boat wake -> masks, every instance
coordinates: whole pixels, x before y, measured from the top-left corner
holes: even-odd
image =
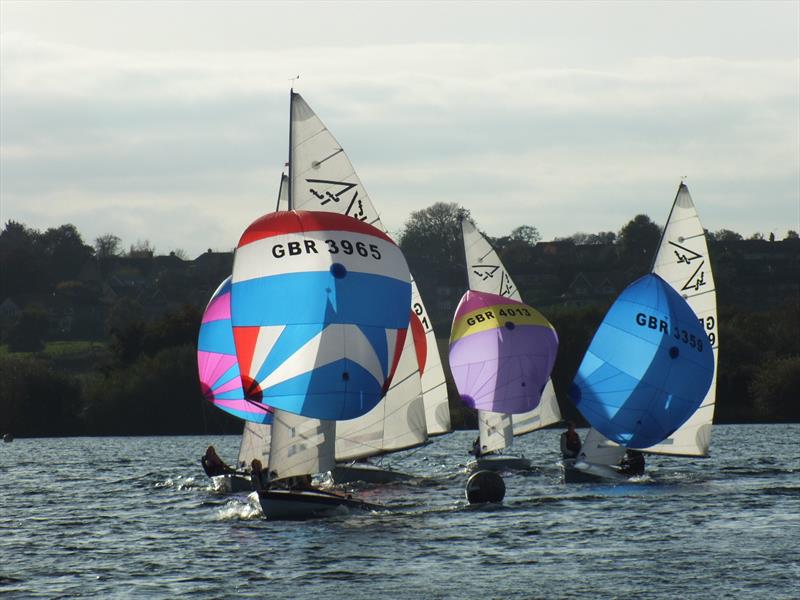
[[[253,493],[247,496],[237,497],[228,500],[217,512],[217,521],[245,521],[263,519],[263,513],[256,494]]]

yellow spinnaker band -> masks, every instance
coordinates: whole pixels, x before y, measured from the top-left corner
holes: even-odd
[[[451,334],[450,343],[472,334],[502,327],[508,322],[518,325],[537,325],[554,329],[548,320],[536,310],[524,304],[505,304],[481,308],[464,314],[455,321]]]

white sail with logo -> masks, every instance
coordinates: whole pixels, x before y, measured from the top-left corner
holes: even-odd
[[[341,146],[324,124],[298,93],[291,92],[290,190],[292,208],[299,210],[318,210],[341,213],[366,222],[381,230],[388,233],[352,164]],[[429,436],[451,431],[449,407],[444,374],[433,328],[415,282],[412,277],[412,310],[421,323],[426,349],[406,347],[405,351],[425,358],[424,362],[416,366],[414,373],[408,375],[408,379],[419,379],[424,403],[419,407],[416,385],[403,379],[404,385],[391,393],[405,393],[406,411],[424,410],[423,416],[413,415],[409,420],[414,427],[424,418]],[[394,409],[388,409],[387,413],[394,414]]]
[[[697,411],[682,426],[663,442],[647,448],[646,452],[673,455],[708,456],[716,398],[716,385],[719,341],[715,287],[704,230],[702,226],[687,186],[681,182],[661,240],[652,271],[666,281],[685,298],[705,329],[714,352],[714,373],[711,386]]]

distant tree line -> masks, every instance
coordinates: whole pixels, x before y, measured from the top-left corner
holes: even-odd
[[[0,430],[23,436],[181,434],[241,431],[242,423],[209,405],[201,396],[196,365],[196,342],[202,310],[208,297],[196,298],[153,318],[128,298],[119,301],[87,344],[60,355],[47,350],[58,337],[48,325],[48,312],[33,305],[2,332],[0,351]],[[765,308],[755,309],[731,303],[719,303],[720,343],[717,422],[800,421],[800,406],[795,399],[800,380],[800,303],[795,292]],[[123,253],[119,238],[110,234],[98,237],[93,246],[85,244],[75,226],[65,225],[40,232],[10,220],[0,232],[0,300],[24,293],[78,293],[69,287],[88,260],[102,263],[124,254],[133,259],[154,260],[154,249],[146,242],[139,242]],[[411,215],[398,238],[433,317],[439,338],[447,338],[454,303],[444,302],[441,310],[432,307],[443,282],[451,281],[457,290],[466,286],[459,219],[470,213],[457,205],[440,203]],[[553,378],[565,418],[580,418],[565,395],[584,352],[612,299],[579,306],[555,302],[539,307],[559,331],[560,347]],[[616,267],[632,278],[648,270],[660,236],[660,228],[645,215],[638,215],[617,232],[579,233],[559,242],[596,246]],[[491,239],[511,274],[528,270],[541,237],[535,226],[521,224],[508,235]],[[451,384],[451,404],[456,425],[474,426],[473,416],[462,407]],[[711,242],[741,239],[736,233],[723,230],[708,235]],[[738,280],[731,280],[729,296],[735,299]],[[796,232],[790,231],[783,240],[798,241]],[[205,282],[212,290],[220,281]]]

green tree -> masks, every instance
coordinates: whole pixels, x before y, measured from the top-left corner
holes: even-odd
[[[463,257],[463,246],[460,221],[462,217],[469,217],[469,212],[455,203],[445,203],[439,202],[423,210],[412,212],[401,233],[400,246],[410,263],[419,266],[424,264],[438,266],[450,265],[454,261],[454,257]]]
[[[528,225],[521,225],[512,230],[510,237],[511,241],[518,241],[523,242],[531,246],[535,246],[541,239],[541,235],[536,227]]]
[[[743,239],[743,238],[740,234],[730,230],[726,229],[721,229],[711,234],[713,240],[718,241],[739,241]]]
[[[47,263],[40,249],[40,233],[18,222],[9,220],[0,232],[0,280],[3,298],[23,293],[47,291],[50,283],[45,276]]]
[[[106,233],[96,238],[94,243],[95,255],[99,260],[103,260],[120,255],[121,251],[121,238],[111,233]]]
[[[94,252],[93,248],[85,244],[75,225],[67,224],[54,228],[50,228],[42,234],[41,241],[42,251],[46,257],[50,276],[51,286],[63,280],[76,279],[81,269],[93,256]]]
[[[47,337],[49,326],[49,317],[47,313],[43,308],[36,306],[28,306],[23,311],[19,320],[11,329],[8,334],[7,339],[10,351],[15,352],[36,352],[41,351],[44,347],[44,342]]]
[[[646,215],[640,214],[635,217],[620,230],[618,237],[618,243],[623,256],[637,264],[649,264],[657,249],[661,236],[661,228],[657,225]]]

